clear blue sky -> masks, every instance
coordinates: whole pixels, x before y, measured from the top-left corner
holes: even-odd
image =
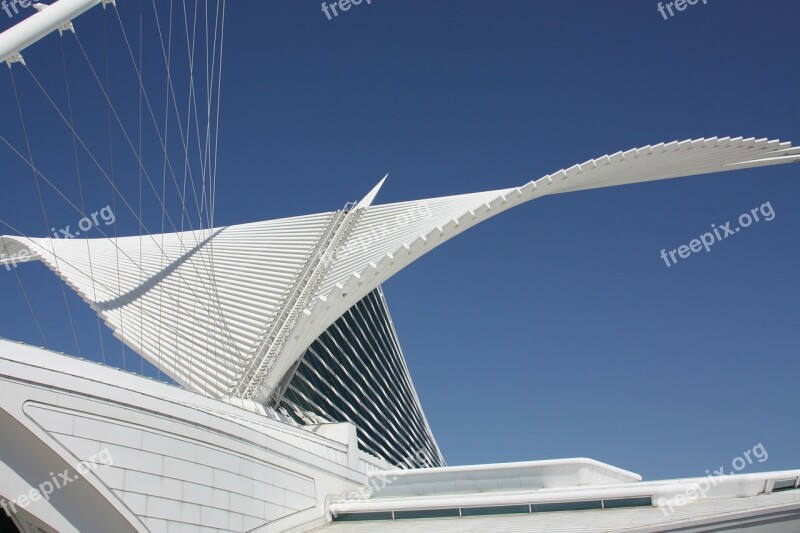
[[[384,289],[425,411],[449,465],[587,456],[641,473],[646,479],[698,475],[727,464],[760,441],[770,457],[745,471],[798,468],[800,344],[800,165],[775,167],[549,197],[507,212],[446,244],[385,283]],[[510,187],[600,155],[658,142],[710,136],[771,137],[800,143],[799,3],[794,0],[708,0],[664,20],[651,0],[566,1],[372,0],[328,20],[317,2],[231,1],[227,14],[216,223],[229,224],[333,210],[363,196],[387,171],[391,174],[377,201],[382,203]],[[37,162],[75,199],[76,189],[70,140],[23,69],[15,70]],[[44,235],[45,228],[32,175],[4,145],[0,145],[3,187],[0,217],[32,235]],[[32,298],[50,347],[76,354],[58,283],[40,264],[16,268]],[[668,268],[658,255],[769,201],[776,216]],[[42,344],[13,273],[0,268],[0,336]],[[29,65],[63,104],[61,50],[54,36],[25,55]],[[8,71],[0,71],[0,133],[24,147]],[[84,303],[68,294],[84,357],[99,360],[96,322]],[[137,167],[123,157],[123,139],[116,133],[116,177],[132,195],[138,187]],[[51,190],[44,195],[50,226],[74,225],[76,216]],[[113,202],[107,184],[87,170],[87,209],[98,209]],[[98,9],[75,22],[84,43],[102,42],[102,15]],[[105,107],[89,100],[78,109],[85,132],[105,128]],[[135,220],[118,208],[115,229],[122,235],[137,233]],[[122,50],[112,36],[112,59],[128,61]],[[77,80],[81,67],[74,46],[69,48]],[[128,350],[126,367],[140,368]],[[132,2],[117,0],[125,16]],[[152,205],[145,210],[152,221],[159,217]],[[102,66],[102,48],[91,52]],[[101,140],[93,146],[107,160]],[[106,350],[120,350],[106,337]],[[1,29],[10,23],[0,11]],[[148,163],[160,177],[160,163]]]

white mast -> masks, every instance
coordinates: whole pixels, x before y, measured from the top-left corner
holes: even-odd
[[[29,17],[0,34],[0,61],[5,61],[10,67],[13,62],[22,62],[21,51],[53,32],[59,30],[71,29],[71,20],[98,4],[114,4],[115,0],[59,0],[50,5],[42,4],[33,4],[39,12]]]

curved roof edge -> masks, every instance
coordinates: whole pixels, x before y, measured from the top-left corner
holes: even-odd
[[[351,248],[355,251],[337,259],[321,288],[318,300],[300,316],[290,338],[276,360],[260,391],[260,400],[266,401],[283,376],[313,340],[351,306],[376,287],[426,253],[471,227],[511,208],[547,195],[727,171],[736,169],[800,162],[800,148],[793,148],[789,142],[750,138],[713,137],[652,145],[600,157],[544,176],[519,187],[489,192],[410,202],[373,206],[362,216],[344,248],[345,252]]]

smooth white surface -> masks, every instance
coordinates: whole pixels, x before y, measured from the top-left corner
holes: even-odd
[[[439,468],[420,471],[392,471],[370,476],[371,494],[334,500],[330,507],[331,514],[413,511],[484,507],[593,501],[649,497],[653,502],[653,506],[473,516],[335,522],[321,531],[587,531],[717,531],[740,530],[786,532],[800,530],[800,490],[771,493],[773,480],[793,479],[797,482],[800,470],[641,482],[638,475],[588,459],[566,459],[551,461]],[[581,471],[588,467],[594,472]]]
[[[355,533],[378,531],[388,533],[411,533],[435,531],[441,533],[469,532],[474,533],[549,533],[553,532],[574,533],[599,533],[610,532],[643,533],[673,532],[692,533],[728,531],[755,533],[788,533],[800,531],[800,492],[786,492],[771,495],[720,500],[703,500],[677,508],[672,515],[666,516],[660,509],[643,507],[630,508],[486,516],[358,522],[336,522],[314,531],[326,533],[346,532]]]
[[[325,436],[323,432],[314,433],[203,396],[120,371],[13,342],[0,340],[0,435],[0,497],[13,500],[49,478],[48,472],[62,472],[106,448],[114,463],[101,465],[82,480],[55,492],[50,502],[40,501],[25,509],[48,527],[44,531],[172,531],[179,528],[197,531],[237,531],[267,526],[265,532],[325,521],[325,502],[328,496],[363,486],[367,477],[349,465],[358,464],[359,450]]]
[[[99,4],[103,0],[59,0],[41,10],[0,34],[0,62],[8,61],[28,47],[59,28],[95,5]]]
[[[605,485],[636,482],[642,480],[640,475],[588,458],[575,458],[511,463],[447,467],[416,470],[393,470],[370,475],[371,479],[392,479],[392,483],[373,494],[373,499],[442,494],[473,493],[491,491],[531,490],[592,485]]]
[[[240,531],[260,526],[264,531],[307,531],[323,525],[333,512],[425,509],[653,496],[655,507],[459,518],[380,521],[377,527],[382,531],[624,531],[665,531],[677,525],[698,531],[721,524],[755,524],[753,531],[792,531],[788,529],[768,529],[775,516],[797,521],[800,511],[800,491],[769,494],[772,480],[800,477],[800,470],[719,477],[704,497],[665,514],[661,498],[671,498],[707,484],[707,477],[643,482],[635,474],[585,458],[506,464],[438,468],[422,471],[392,471],[367,477],[353,468],[353,432],[342,425],[301,429],[232,405],[134,375],[18,343],[0,340],[0,431],[4,438],[0,453],[0,497],[14,498],[47,479],[49,471],[61,471],[107,448],[114,464],[101,466],[82,481],[56,492],[50,502],[39,501],[17,517],[46,531]],[[366,499],[346,500],[346,495],[363,492],[376,479],[392,480],[385,489]],[[330,531],[375,531],[376,522],[331,524]],[[791,527],[798,522],[780,522],[781,527]],[[343,452],[328,457],[326,450]]]

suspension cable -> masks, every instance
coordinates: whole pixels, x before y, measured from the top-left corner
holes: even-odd
[[[21,278],[16,269],[16,265],[13,265],[9,270],[13,270],[19,287],[25,301],[28,309],[31,314],[43,344],[45,348],[49,348],[43,329],[29,297],[27,291]],[[0,234],[0,241],[7,250],[5,238]],[[9,268],[7,264],[7,268]]]
[[[0,134],[0,140],[7,146],[21,159],[36,172],[38,176],[55,190],[65,201],[69,205],[83,217],[86,217],[73,202],[50,180],[37,168],[32,165],[19,150],[10,143],[6,137]],[[231,344],[229,346],[233,351],[233,355],[241,362],[243,358],[231,336],[229,331],[225,328],[220,328],[223,334]],[[116,246],[126,259],[146,274],[141,265],[137,263],[122,249]],[[2,223],[14,231],[27,238],[35,245],[41,247],[40,245],[8,223],[0,219],[0,223]],[[99,226],[97,229],[102,235],[106,239],[114,245],[114,240],[109,237]],[[61,257],[61,260],[82,274],[87,275],[82,270],[70,264]],[[166,296],[174,301],[174,297],[169,292],[165,292]],[[187,311],[176,302],[177,308],[185,312]],[[113,289],[106,287],[105,288],[113,293]],[[176,270],[176,274],[180,277],[180,272]],[[191,318],[194,316],[190,314],[186,314]],[[153,240],[157,247],[157,241]],[[196,299],[200,300],[194,295]]]
[[[109,46],[107,16],[107,10],[103,9],[103,16],[104,56],[105,62],[105,91],[108,96],[107,115],[108,140],[109,158],[109,166],[111,181],[112,207],[112,212],[116,212],[117,209],[116,204],[117,190],[115,178],[115,167],[113,137],[111,104],[109,56]],[[122,293],[121,284],[121,277],[119,259],[118,232],[118,226],[114,223],[114,236],[117,276],[118,293]],[[122,368],[126,369],[125,333],[123,321],[121,319],[120,324],[121,346]]]
[[[80,205],[81,212],[85,212],[85,208],[84,193],[76,139],[74,133],[74,116],[71,91],[69,80],[68,65],[64,40],[62,35],[60,42],[62,53],[65,87],[65,91],[67,98],[69,125],[72,132],[71,139],[72,143]],[[106,357],[102,329],[99,316],[95,315],[102,361],[105,365]],[[92,287],[93,297],[96,301],[97,293],[94,278],[93,264],[91,254],[88,238],[86,242],[87,256],[89,260],[90,274],[92,281]]]
[[[17,107],[20,123],[25,141],[29,159],[33,168],[33,176],[46,229],[47,232],[53,231],[50,226],[45,205],[41,188],[35,166],[29,137],[27,127],[25,123],[24,116],[13,70],[11,70],[11,75],[12,85]],[[80,354],[80,347],[72,316],[71,310],[63,284],[59,284],[60,286],[71,330],[78,354]],[[57,260],[55,266],[57,272],[60,272]]]
[[[169,259],[162,245],[161,246],[144,223],[142,219],[137,216],[136,212],[121,192],[116,187],[113,183],[110,177],[99,163],[96,158],[76,131],[73,128],[73,133],[78,141],[107,180],[116,190],[119,197],[137,220],[143,225],[148,236],[158,249],[162,257]],[[67,125],[69,127],[71,126],[58,107],[30,69],[26,67],[27,70],[51,104]],[[38,175],[66,201],[77,211],[83,216],[85,216],[82,211],[78,209],[58,187],[50,180],[44,177],[42,173],[37,171]],[[192,294],[209,316],[213,316],[211,312],[205,304],[201,302],[194,290],[189,285],[189,292]],[[0,139],[4,141],[17,155],[34,168],[16,148],[9,142],[4,137],[0,136]],[[233,346],[235,346],[227,326],[223,318],[223,330],[227,332]],[[182,248],[187,249],[180,234],[176,234]],[[142,168],[144,174],[147,178],[152,188],[153,186],[152,180],[149,180],[149,176],[146,169]],[[190,233],[195,239],[198,246],[200,243],[199,238],[196,232]],[[196,275],[201,276],[201,275],[193,261],[192,267]],[[181,282],[185,282],[180,271],[175,271]],[[206,295],[213,299],[209,291],[208,287],[203,287]],[[104,237],[109,238],[99,227],[98,229]],[[131,258],[123,251],[123,255],[133,262]],[[173,231],[175,229],[173,224]]]
[[[146,233],[159,251],[162,263],[169,258],[163,249],[167,223],[176,234],[182,250],[186,250],[184,222],[193,226],[187,205],[187,180],[191,189],[198,218],[199,231],[192,230],[189,235],[200,247],[204,225],[210,230],[207,241],[209,256],[202,252],[190,265],[195,274],[202,277],[198,269],[204,270],[209,283],[201,285],[209,301],[203,300],[177,269],[179,288],[177,296],[162,290],[159,296],[159,317],[163,298],[171,299],[190,319],[193,339],[195,326],[204,327],[196,317],[201,308],[210,319],[217,318],[219,328],[213,337],[213,360],[203,357],[207,381],[215,372],[217,383],[222,383],[219,373],[221,369],[234,368],[231,357],[242,363],[244,357],[233,338],[222,310],[218,288],[214,280],[213,231],[218,163],[222,60],[226,0],[218,0],[213,15],[213,41],[210,41],[210,14],[207,0],[205,4],[205,124],[201,131],[195,82],[195,56],[197,39],[198,7],[196,2],[190,40],[186,2],[182,0],[189,69],[189,94],[185,117],[186,129],[178,105],[171,69],[172,61],[173,0],[169,3],[170,14],[166,45],[154,0],[153,5],[167,72],[163,136],[143,82],[143,9],[140,3],[138,63],[118,10],[116,16],[138,80],[138,143],[134,144],[111,99],[108,21],[104,10],[105,79],[103,83],[77,34],[75,39],[106,101],[110,170],[106,171],[76,131],[64,40],[61,41],[68,109],[68,119],[30,69],[25,67],[31,77],[70,130],[81,206],[76,205],[36,167],[12,70],[12,80],[28,153],[27,158],[0,133],[0,140],[32,169],[45,223],[49,229],[40,178],[78,212],[85,217],[84,189],[78,147],[79,143],[111,186],[113,210],[117,210],[117,197],[131,212],[139,224],[139,262],[134,261],[118,244],[119,232],[115,225],[113,240],[98,226],[99,232],[113,244],[116,256],[117,272],[117,293],[121,293],[120,251],[139,271],[140,286],[148,273],[142,268],[143,242]],[[120,191],[115,178],[114,121],[119,128],[138,163],[139,185],[138,213]],[[148,111],[163,152],[161,195],[143,161],[143,124],[144,106]],[[161,208],[161,244],[148,230],[143,218],[143,198],[144,178]],[[181,187],[169,156],[170,103],[173,108],[184,157],[183,182]],[[181,208],[180,233],[167,208],[167,171],[171,177]],[[193,124],[198,147],[200,194],[190,159],[189,140]],[[97,300],[97,285],[104,283],[95,279],[91,247],[86,241],[93,300]],[[55,244],[51,239],[50,245],[56,272],[61,277],[60,261],[82,274],[87,275],[55,252]],[[80,347],[64,284],[60,284],[79,357]],[[19,274],[15,272],[23,294],[45,344],[44,332],[29,299]],[[181,304],[184,286],[195,302],[191,311]],[[121,323],[122,363],[126,368],[126,334]],[[179,364],[176,357],[174,370],[187,367],[190,386],[193,381],[191,364]],[[97,322],[103,363],[106,358],[99,314]],[[217,350],[229,344],[228,358],[218,359]],[[143,338],[144,306],[140,305],[140,338]],[[160,347],[163,323],[159,320],[158,341]],[[174,328],[176,345],[181,332]],[[159,347],[159,379],[161,374],[161,351]],[[144,374],[144,357],[140,369]]]

